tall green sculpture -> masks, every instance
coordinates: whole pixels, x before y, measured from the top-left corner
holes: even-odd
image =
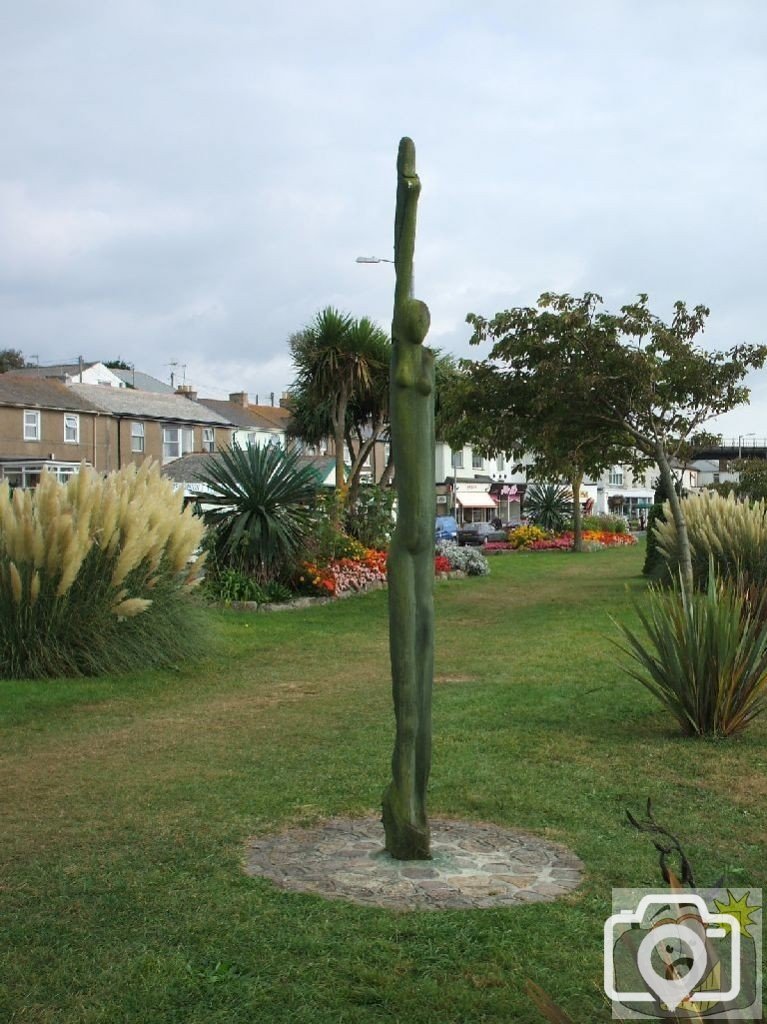
[[[426,810],[426,793],[431,761],[431,709],[433,677],[434,619],[433,603],[435,504],[434,411],[434,355],[423,343],[430,325],[429,307],[413,297],[413,260],[420,181],[415,171],[415,148],[411,139],[403,138],[399,144],[394,256],[396,278],[392,332],[393,341],[390,383],[390,419],[398,508],[398,518],[388,557],[390,645],[396,736],[392,762],[392,779],[383,796],[383,818],[387,851],[397,859],[429,859],[430,836]]]

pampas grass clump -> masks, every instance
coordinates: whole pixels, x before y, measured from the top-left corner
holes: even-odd
[[[760,590],[767,589],[767,501],[752,502],[737,500],[732,493],[726,497],[712,491],[705,491],[699,495],[691,496],[682,501],[693,557],[693,567],[696,589],[707,590],[710,560],[719,579],[742,580]],[[656,520],[653,527],[658,551],[665,560],[668,572],[667,578],[676,579],[680,567],[677,533],[668,503],[663,505],[666,521]]]
[[[92,675],[175,662],[190,650],[196,630],[191,620],[195,615],[186,596],[201,562],[189,571],[189,557],[200,544],[204,526],[182,507],[182,497],[148,460],[139,468],[132,466],[104,477],[85,466],[64,485],[45,472],[36,490],[10,490],[7,483],[0,484],[0,674],[5,678]]]

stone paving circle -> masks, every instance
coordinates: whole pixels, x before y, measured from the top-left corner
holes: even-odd
[[[566,848],[535,835],[486,823],[432,818],[432,860],[426,861],[397,862],[385,852],[383,827],[379,819],[372,817],[363,819],[332,819],[316,826],[248,839],[245,870],[249,875],[269,879],[282,888],[365,905],[402,910],[479,909],[553,900],[575,889],[582,879],[583,863]]]

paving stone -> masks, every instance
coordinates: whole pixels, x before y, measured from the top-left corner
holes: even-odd
[[[434,819],[431,823],[433,860],[402,863],[385,854],[383,830],[379,816],[358,820],[336,818],[312,828],[295,829],[276,835],[255,837],[249,842],[246,869],[249,874],[267,879],[288,890],[312,893],[331,899],[344,899],[366,905],[398,910],[477,909],[549,900],[576,888],[582,878],[581,863],[569,850],[536,836],[486,823]]]

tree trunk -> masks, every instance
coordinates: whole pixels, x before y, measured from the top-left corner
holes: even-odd
[[[345,467],[344,458],[345,424],[348,401],[348,395],[345,387],[342,387],[339,393],[332,424],[334,433],[335,459],[335,485],[337,491],[342,491],[345,485]]]
[[[394,479],[394,468],[393,453],[390,449],[389,457],[378,484],[383,488],[389,487]]]
[[[435,475],[434,438],[434,356],[423,344],[430,323],[426,305],[412,298],[412,264],[415,239],[416,211],[420,183],[415,172],[415,153],[412,141],[404,138],[399,147],[397,203],[395,222],[395,290],[390,391],[392,445],[396,470],[398,517],[388,556],[389,635],[396,731],[392,763],[392,779],[383,795],[383,819],[387,850],[393,858],[409,860],[430,858],[430,833],[426,810],[426,794],[431,762],[431,709],[433,678],[434,632],[433,594],[434,580]]]
[[[679,546],[680,560],[680,572],[683,588],[690,597],[694,590],[694,582],[692,562],[692,556],[686,522],[681,502],[663,444],[659,441],[656,446],[656,454],[665,491],[667,495],[676,529]]]
[[[573,550],[578,553],[583,551],[582,528],[582,511],[581,507],[580,494],[583,477],[583,473],[574,471],[571,477],[571,486],[573,497],[573,521],[574,527]]]
[[[348,500],[350,507],[354,505],[359,492],[361,472],[366,459],[372,450],[379,436],[383,423],[372,425],[371,434],[367,439],[361,441],[356,454],[352,453],[352,464],[349,476],[349,485]]]

